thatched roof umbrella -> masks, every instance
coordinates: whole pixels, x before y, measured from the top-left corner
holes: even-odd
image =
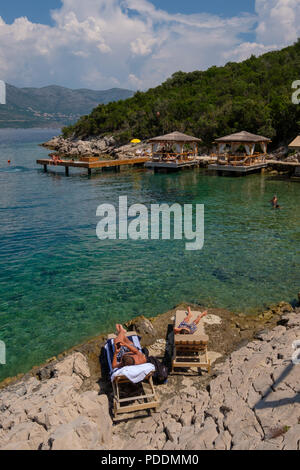
[[[149,141],[152,145],[152,157],[154,153],[157,144],[176,144],[178,153],[183,156],[183,149],[184,145],[188,144],[192,144],[195,154],[199,153],[198,152],[198,143],[202,142],[202,140],[198,138],[181,133],[181,132],[176,131],[169,134],[164,135],[149,139]]]
[[[216,142],[227,143],[235,142],[238,143],[257,143],[266,142],[270,142],[272,141],[268,138],[263,136],[253,134],[245,131],[241,131],[241,132],[233,134],[220,138],[216,139]]]
[[[267,149],[267,144],[272,141],[268,138],[263,136],[253,134],[245,131],[241,131],[241,132],[233,134],[220,138],[216,139],[215,141],[219,146],[219,150],[224,149],[227,143],[231,145],[233,151],[239,147],[240,145],[244,145],[248,154],[251,155],[254,153],[255,144],[260,144],[264,153],[266,153]]]
[[[161,136],[149,139],[150,144],[151,143],[185,143],[202,142],[202,140],[198,138],[187,135],[177,131],[175,131],[175,132]]]
[[[299,150],[300,148],[300,136],[298,136],[289,144],[289,148],[292,149],[294,149]]]

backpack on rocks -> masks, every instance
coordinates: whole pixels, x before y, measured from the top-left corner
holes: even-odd
[[[153,375],[153,378],[156,384],[162,384],[166,382],[168,377],[168,368],[160,361],[156,358],[152,356],[148,356],[148,362],[153,364],[155,367],[155,371]]]

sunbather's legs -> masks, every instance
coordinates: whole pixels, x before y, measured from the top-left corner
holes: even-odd
[[[207,315],[207,311],[203,311],[205,312],[200,313],[194,321],[194,322],[196,325],[200,322],[201,318]]]
[[[190,307],[187,308],[188,313],[184,321],[187,323],[189,323],[191,319],[192,315],[192,313]]]
[[[191,323],[190,322],[192,316],[192,313],[190,307],[187,308],[188,313],[185,319],[186,324],[187,323]],[[195,323],[197,325],[203,316],[207,315],[207,311],[203,311],[205,312],[200,313],[194,321],[193,323]]]
[[[126,335],[126,331],[123,327],[122,325],[118,324],[117,323],[116,328],[118,334],[114,341],[116,345],[119,341],[120,342],[126,343],[132,345],[132,342],[128,339]]]

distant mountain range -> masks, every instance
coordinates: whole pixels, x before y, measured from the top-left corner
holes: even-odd
[[[122,100],[132,97],[134,92],[126,89],[114,88],[108,90],[98,91],[83,89],[74,90],[54,85],[41,88],[20,88],[7,84],[6,87],[6,105],[0,105],[0,128],[9,127],[59,127],[74,123],[83,115],[89,114],[93,109],[100,104],[106,104],[110,102]]]

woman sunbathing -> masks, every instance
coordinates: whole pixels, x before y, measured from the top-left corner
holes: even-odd
[[[146,356],[137,349],[133,344],[126,336],[126,331],[121,324],[117,324],[116,329],[118,334],[114,341],[115,349],[112,364],[113,369],[127,366],[143,364],[147,362]]]
[[[58,156],[60,155],[51,154],[52,162],[50,163],[54,163],[52,164],[57,165],[57,163],[61,163],[62,161],[60,157]]]
[[[177,328],[174,328],[174,334],[193,334],[195,333],[197,329],[197,325],[198,325],[202,317],[206,316],[207,315],[207,311],[205,311],[199,314],[195,320],[191,323],[189,323],[191,319],[192,315],[192,313],[190,307],[188,307],[188,313],[185,320],[181,322]]]

